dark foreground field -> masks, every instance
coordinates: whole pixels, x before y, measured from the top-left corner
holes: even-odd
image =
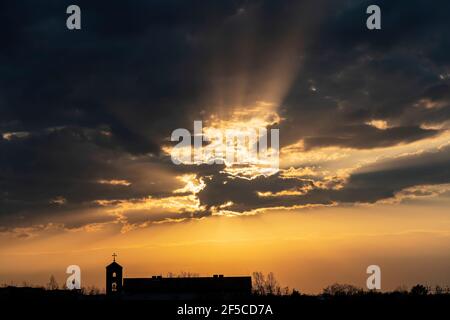
[[[186,301],[178,300],[167,301],[116,299],[110,299],[102,295],[88,296],[74,293],[60,294],[46,292],[42,294],[10,292],[1,295],[0,302],[3,313],[10,312],[19,318],[26,317],[52,318],[107,319],[310,319],[314,318],[359,319],[371,318],[386,319],[395,318],[399,319],[418,318],[429,319],[434,318],[447,319],[450,313],[450,295],[446,294],[422,295],[413,295],[406,293],[368,293],[346,296],[329,296],[325,295],[313,296],[303,295],[281,296],[251,296],[246,298],[221,300],[206,298]]]

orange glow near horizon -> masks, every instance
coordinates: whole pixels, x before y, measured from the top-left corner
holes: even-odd
[[[104,286],[104,267],[110,260],[112,251],[119,254],[117,261],[125,267],[125,277],[141,277],[185,271],[206,275],[220,273],[228,275],[246,275],[255,271],[274,272],[282,285],[296,288],[304,292],[318,292],[324,287],[335,282],[348,283],[364,286],[366,277],[365,268],[371,264],[380,264],[383,274],[383,290],[394,289],[400,285],[412,285],[419,282],[445,285],[450,283],[449,273],[444,271],[450,269],[450,219],[443,205],[433,206],[430,202],[425,213],[422,205],[381,205],[344,208],[322,208],[273,212],[260,215],[237,217],[219,217],[158,225],[132,230],[124,234],[117,233],[118,226],[113,224],[104,226],[99,230],[88,232],[84,230],[66,231],[48,229],[31,238],[25,239],[16,238],[3,234],[0,249],[2,264],[0,268],[0,282],[20,284],[24,281],[34,284],[45,284],[51,274],[55,275],[60,283],[64,282],[66,265],[77,264],[81,266],[83,285]],[[4,245],[6,238],[9,244]]]

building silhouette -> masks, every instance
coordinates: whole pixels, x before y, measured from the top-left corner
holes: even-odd
[[[106,267],[106,291],[107,295],[109,295],[118,294],[122,292],[122,272],[123,268],[115,261],[116,254],[113,254],[113,262],[107,266]]]
[[[123,268],[115,260],[115,253],[113,262],[106,267],[106,292],[108,296],[119,296],[129,298],[167,299],[193,299],[205,297],[212,298],[233,298],[251,295],[252,285],[250,276],[228,277],[221,275],[215,275],[212,277],[171,277],[153,276],[149,278],[123,278]]]

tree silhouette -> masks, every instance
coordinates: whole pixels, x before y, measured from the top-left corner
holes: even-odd
[[[199,274],[198,273],[194,273],[190,272],[181,271],[179,275],[178,276],[178,277],[185,278],[194,278],[199,276]]]
[[[89,295],[99,295],[100,293],[100,289],[97,287],[93,285],[92,286],[88,286],[86,289],[86,293]]]
[[[338,296],[346,296],[355,295],[363,293],[362,289],[352,285],[348,284],[341,284],[335,283],[323,289],[323,294],[325,295]]]
[[[434,294],[438,294],[439,295],[444,293],[444,288],[440,287],[442,286],[436,285],[434,289]]]
[[[423,296],[428,294],[430,290],[429,289],[429,288],[423,285],[419,284],[416,285],[412,287],[410,292],[412,295]]]
[[[264,295],[266,294],[265,279],[265,278],[262,272],[253,272],[252,278],[253,280],[253,290],[255,294],[260,295]]]
[[[253,283],[252,288],[253,286],[253,292],[258,295],[282,295],[282,290],[280,286],[277,281],[273,272],[268,273],[266,277],[262,272],[253,272],[252,277]],[[286,291],[289,291],[288,287]]]
[[[267,275],[265,283],[266,293],[266,294],[271,295],[277,294],[279,295],[281,294],[281,290],[275,277],[272,271]]]
[[[54,276],[55,275],[51,275],[48,283],[47,284],[47,289],[50,290],[57,290],[59,287],[57,282]]]

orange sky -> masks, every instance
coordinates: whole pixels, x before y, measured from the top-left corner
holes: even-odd
[[[255,271],[274,272],[282,286],[286,286],[310,293],[316,293],[326,286],[336,282],[365,286],[366,268],[374,263],[382,268],[382,290],[391,290],[401,285],[411,286],[417,283],[450,285],[450,216],[448,212],[450,185],[445,183],[417,185],[402,189],[371,204],[363,203],[329,202],[267,207],[238,211],[230,209],[232,202],[210,208],[211,216],[195,219],[195,212],[207,210],[198,195],[210,184],[207,175],[199,176],[194,173],[175,174],[146,162],[122,167],[136,172],[140,179],[158,179],[158,186],[170,190],[164,196],[111,200],[100,199],[93,201],[97,206],[50,215],[47,223],[35,223],[28,226],[11,228],[0,232],[0,282],[21,284],[25,281],[32,284],[45,284],[52,273],[61,284],[65,282],[67,265],[76,264],[82,268],[82,285],[104,287],[104,268],[111,260],[112,252],[118,253],[118,262],[124,266],[125,277],[143,277],[184,271],[201,274],[248,275]],[[447,131],[438,136],[410,143],[366,150],[337,147],[328,147],[304,150],[302,140],[281,149],[279,179],[306,181],[311,178],[314,187],[298,187],[277,192],[257,192],[258,201],[270,197],[283,203],[284,197],[302,197],[313,189],[333,191],[342,189],[354,173],[362,174],[376,170],[393,168],[392,162],[422,156],[432,156],[448,148],[449,135]],[[95,182],[113,188],[127,188],[133,183],[118,178],[111,180],[103,179]],[[239,112],[240,117],[248,116],[264,121],[264,112],[256,113]],[[52,203],[64,209],[66,205],[65,198],[55,198]],[[261,174],[257,167],[248,177],[253,178]],[[215,124],[222,129],[230,125],[226,122]],[[245,119],[235,119],[236,124],[245,125]],[[238,171],[234,179],[242,179]]]
[[[391,290],[400,285],[411,285],[418,283],[449,285],[450,281],[450,217],[446,209],[450,201],[443,197],[422,200],[400,205],[382,205],[339,208],[321,208],[272,212],[253,216],[235,217],[216,217],[179,223],[165,223],[120,234],[115,225],[105,225],[97,230],[62,231],[57,228],[48,228],[31,237],[20,239],[3,234],[0,247],[0,282],[20,284],[24,281],[35,284],[45,284],[51,274],[55,275],[59,282],[64,283],[65,269],[69,264],[78,264],[82,271],[82,284],[104,287],[104,267],[111,259],[112,252],[118,252],[118,262],[124,266],[125,277],[142,277],[171,272],[189,271],[205,275],[220,273],[227,275],[245,275],[255,271],[274,272],[282,285],[296,288],[304,292],[318,292],[325,286],[334,282],[349,283],[364,286],[366,277],[365,270],[369,264],[379,264],[382,271],[382,290]]]
[[[41,16],[32,14],[3,38],[5,72],[0,73],[0,83],[6,83],[0,101],[0,283],[43,285],[53,273],[60,284],[65,282],[67,265],[80,265],[83,285],[104,287],[104,269],[115,252],[127,278],[185,272],[206,274],[248,275],[255,271],[274,272],[281,285],[312,294],[335,282],[365,286],[367,265],[381,266],[383,290],[391,290],[402,284],[450,285],[450,71],[445,10],[430,10],[429,3],[416,3],[407,10],[393,1],[386,3],[387,25],[381,30],[369,31],[364,24],[365,4],[357,1],[246,1],[205,1],[199,8],[184,1],[173,7],[151,2],[113,5],[107,11],[86,8],[97,23],[85,26],[76,41],[54,26],[60,14],[43,4]],[[191,132],[200,119],[203,127],[194,137],[221,146],[213,137],[228,132],[279,130],[279,144],[270,142],[270,154],[280,156],[260,159],[244,148],[236,148],[236,158],[248,158],[242,163],[207,164],[211,157],[178,165],[171,160],[177,141],[170,136],[177,128]],[[17,16],[31,9],[14,4],[5,11]],[[424,12],[428,13],[416,27],[407,22]],[[103,27],[116,25],[119,14],[123,22],[118,30]],[[35,39],[48,39],[36,45]]]

